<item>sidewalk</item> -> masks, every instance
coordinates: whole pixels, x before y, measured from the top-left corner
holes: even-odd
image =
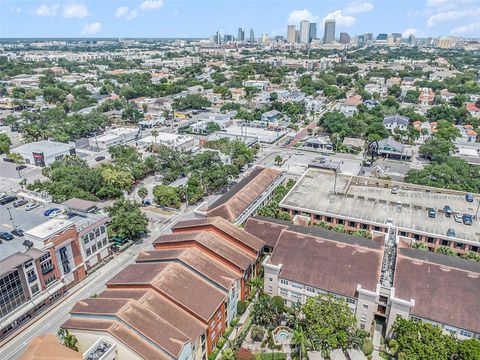
[[[379,354],[379,350],[381,345],[381,332],[376,328],[374,329],[373,340],[372,339],[374,350],[372,354],[372,360],[382,360],[382,359]]]

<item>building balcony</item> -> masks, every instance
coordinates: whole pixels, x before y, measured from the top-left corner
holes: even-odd
[[[49,273],[54,270],[54,266],[50,266],[42,269],[42,274],[45,275]]]
[[[33,275],[29,277],[28,277],[27,281],[28,279],[28,283],[31,283],[37,280],[37,275],[35,274]]]

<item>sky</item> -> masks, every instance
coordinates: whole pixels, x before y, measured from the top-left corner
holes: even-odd
[[[207,37],[218,31],[236,36],[238,27],[245,27],[247,35],[250,28],[254,29],[256,38],[266,32],[269,36],[286,35],[287,24],[297,24],[304,19],[317,22],[318,36],[323,36],[323,23],[325,19],[335,19],[337,37],[341,30],[353,35],[371,32],[375,34],[397,32],[407,36],[412,33],[418,37],[441,36],[449,35],[480,38],[480,0],[374,0],[368,1],[318,0],[126,0],[0,0],[0,38],[21,37],[48,38],[83,37],[117,37],[192,38]]]

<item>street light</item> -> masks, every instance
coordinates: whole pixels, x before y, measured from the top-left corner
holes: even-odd
[[[7,210],[9,214],[9,219],[11,222],[14,230],[16,228],[14,220],[10,210],[11,210],[11,207],[7,207]]]

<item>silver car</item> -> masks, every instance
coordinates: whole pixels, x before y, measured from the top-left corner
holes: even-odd
[[[30,211],[34,209],[39,207],[41,205],[37,203],[29,203],[25,206],[25,209],[26,211]]]
[[[460,223],[464,222],[463,221],[463,217],[461,215],[457,214],[455,214],[454,217],[455,222]]]

